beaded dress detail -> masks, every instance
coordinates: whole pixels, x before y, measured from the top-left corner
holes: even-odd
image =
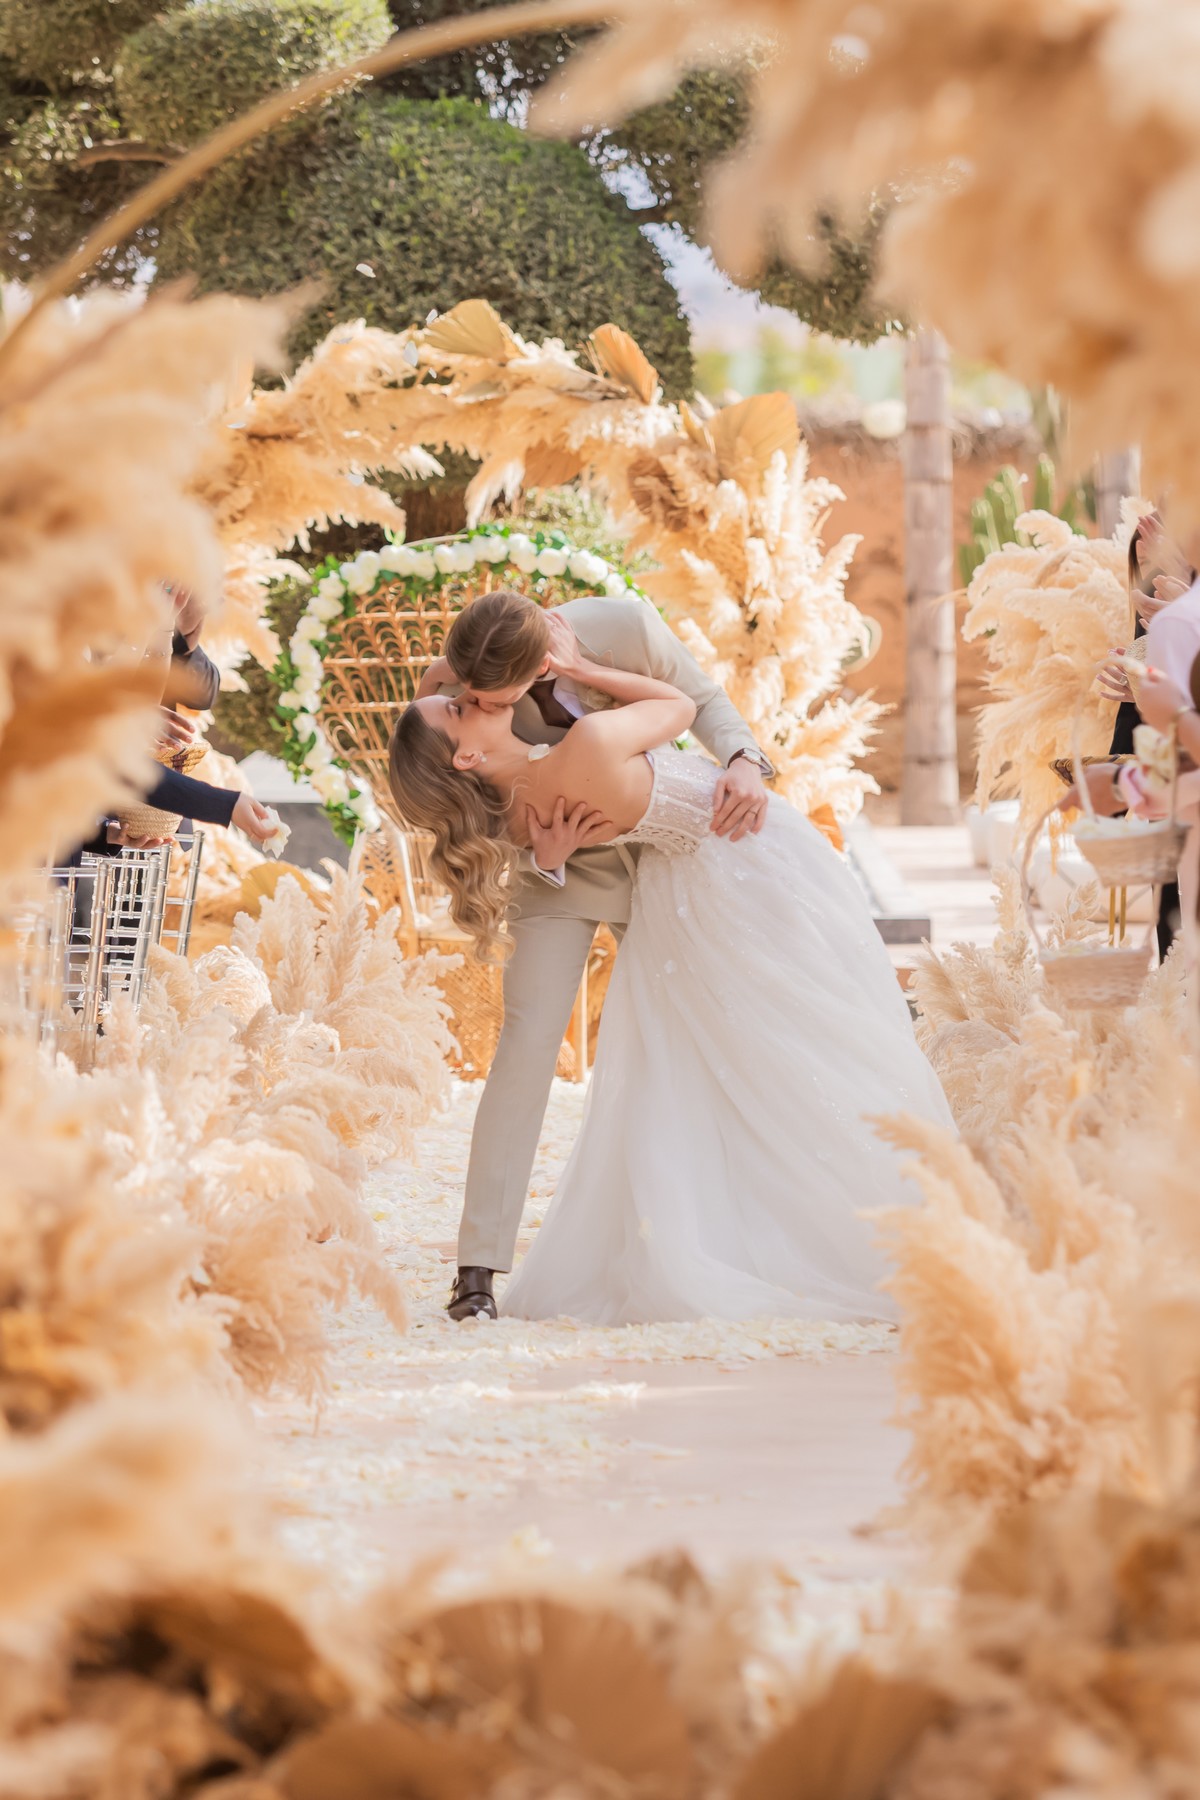
[[[653,754],[654,781],[646,814],[624,841],[641,845],[630,924],[611,978],[581,1131],[546,1218],[502,1299],[505,1314],[614,1324],[707,1317],[795,1316],[833,1320],[892,1319],[897,1308],[877,1286],[888,1270],[864,1211],[920,1201],[894,1150],[875,1135],[867,1118],[905,1111],[953,1129],[939,1082],[915,1040],[908,1009],[855,875],[819,832],[789,804],[772,796],[763,830],[735,844],[710,830],[718,769],[703,757],[665,750]]]
[[[653,785],[646,812],[635,829],[614,841],[621,843],[635,842],[670,855],[694,853],[710,834],[714,790],[719,771],[711,761],[698,755],[664,750],[647,756],[653,770]]]

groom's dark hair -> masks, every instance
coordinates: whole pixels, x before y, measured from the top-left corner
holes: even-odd
[[[512,590],[501,589],[481,596],[460,611],[445,641],[444,653],[456,680],[468,688],[483,692],[500,691],[532,682],[543,666],[549,649],[549,627],[543,610],[533,600]]]

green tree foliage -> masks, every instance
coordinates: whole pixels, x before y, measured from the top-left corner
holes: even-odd
[[[408,29],[482,11],[489,0],[0,0],[0,274],[29,277],[59,256],[99,217],[131,195],[150,169],[262,94],[373,47],[393,28]],[[648,284],[638,314],[621,319],[639,334],[674,392],[686,383],[677,316],[658,260],[638,252],[628,241],[637,227],[658,222],[705,242],[701,184],[712,163],[735,147],[746,125],[745,93],[736,70],[690,75],[673,97],[586,144],[587,154],[623,197],[610,204],[568,163],[538,165],[567,179],[570,210],[542,267],[560,269],[559,242],[602,243],[618,262],[617,296],[631,268]],[[182,268],[190,245],[208,282],[246,267],[243,221],[220,207],[248,200],[254,216],[287,235],[311,208],[334,206],[347,148],[344,97],[325,109],[343,120],[299,120],[172,216],[162,248],[162,267]],[[547,80],[590,33],[577,31],[514,37],[395,72],[361,95],[364,106],[380,106],[381,135],[396,131],[396,151],[367,157],[375,174],[386,163],[387,195],[394,198],[411,165],[409,133],[391,101],[468,100],[474,109],[480,160],[473,208],[461,218],[458,236],[479,245],[478,227],[498,224],[489,188],[501,159],[489,128],[502,116],[519,125],[530,93]],[[813,274],[772,263],[757,286],[763,297],[836,334],[867,342],[895,323],[870,297],[880,208],[854,236],[828,215],[813,221]],[[371,234],[387,210],[376,195],[357,221],[343,206],[328,239],[334,251],[360,226],[358,252],[348,267],[333,271],[337,295],[362,285],[347,278],[360,261],[373,264]],[[129,278],[160,254],[160,232],[155,224],[106,259],[94,273],[102,280]],[[362,296],[362,310],[395,326],[411,317],[399,271],[375,272],[373,298]],[[437,124],[439,169],[452,169],[454,196],[465,195],[471,143],[466,114],[457,115],[451,156],[447,121]],[[539,291],[516,325],[571,335],[578,307],[543,327],[553,295],[539,274]],[[512,244],[494,243],[505,291],[521,286],[514,258],[531,237],[516,218]],[[450,248],[450,280],[438,289],[435,303],[446,306],[461,298],[452,230],[439,239]],[[294,280],[296,269],[264,243],[264,264]],[[407,229],[408,208],[394,229],[382,218],[389,256]],[[315,160],[322,133],[333,158],[322,179]],[[567,271],[564,306],[577,290],[577,269]],[[264,179],[259,192],[245,171],[257,161]],[[364,182],[349,181],[355,204],[362,204]],[[659,332],[642,322],[662,306]],[[296,167],[287,172],[285,146],[295,150]],[[499,288],[488,296],[512,313]]]
[[[192,145],[270,92],[292,86],[311,72],[349,62],[385,44],[392,31],[386,0],[210,0],[157,18],[122,44],[116,78],[117,101],[125,126],[138,138],[165,144]]]
[[[360,316],[395,327],[482,293],[514,328],[529,337],[559,336],[575,348],[600,321],[617,320],[641,342],[671,392],[687,392],[692,383],[688,330],[657,253],[578,147],[536,139],[464,100],[416,101],[374,94],[341,102],[210,182],[163,225],[158,262],[163,276],[195,270],[204,284],[240,291],[283,288],[314,275],[325,284],[320,301],[302,325],[297,347],[305,348],[337,321]]]
[[[696,243],[708,244],[703,185],[714,164],[735,150],[746,129],[749,115],[744,83],[736,69],[698,72],[685,77],[672,97],[638,113],[598,141],[593,152],[602,167],[615,176],[634,176],[647,187],[652,198],[643,219],[675,226]],[[887,211],[884,200],[877,200],[854,234],[826,210],[814,217],[808,268],[801,270],[777,258],[769,262],[754,284],[763,300],[790,311],[816,329],[854,342],[869,343],[903,326],[893,310],[881,305],[873,295],[877,242]]]
[[[567,40],[534,40],[523,63],[504,47],[469,65],[452,58],[392,93],[378,86],[338,94],[218,171],[98,273],[126,277],[153,261],[161,278],[194,273],[204,287],[263,293],[318,277],[324,291],[292,343],[302,353],[337,321],[358,316],[395,329],[481,293],[525,336],[559,336],[575,348],[598,322],[616,319],[639,338],[673,395],[693,384],[687,328],[660,257],[631,211],[577,146],[534,140],[482,102],[538,79],[539,61],[566,53]],[[8,0],[0,84],[10,95],[7,154],[0,162],[0,215],[7,273],[30,276],[75,242],[94,216],[126,197],[146,176],[147,164],[166,161],[265,94],[386,42],[393,23],[385,0],[73,0],[44,0],[64,33],[41,31],[41,0]],[[429,22],[444,10],[428,0],[407,23]],[[75,22],[87,57],[76,56],[65,27]],[[429,98],[454,84],[470,87],[470,97]]]
[[[128,145],[115,104],[112,67],[123,38],[157,15],[183,4],[183,0],[2,0],[0,7],[0,276],[27,278],[72,248],[92,225],[127,198],[147,177],[144,147]],[[133,274],[146,253],[146,236],[108,257],[97,273],[100,278],[118,280]]]
[[[276,704],[280,689],[272,673],[250,657],[244,657],[237,671],[245,685],[242,691],[223,686],[213,711],[216,738],[235,754],[244,755],[260,749],[271,755],[280,755],[282,735]],[[282,644],[289,643],[311,594],[310,583],[289,579],[271,583],[264,608],[265,616]]]
[[[0,57],[8,61],[19,80],[39,84],[52,93],[68,93],[77,86],[80,78],[110,68],[124,39],[158,14],[164,14],[184,0],[4,0],[0,12]]]
[[[578,30],[567,32],[544,32],[473,46],[453,54],[396,71],[383,79],[382,86],[412,98],[467,97],[503,110],[512,122],[518,122],[530,92],[543,83],[594,31]],[[388,0],[395,31],[406,31],[489,10],[494,0]]]

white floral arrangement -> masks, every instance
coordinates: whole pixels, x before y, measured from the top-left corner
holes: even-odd
[[[365,551],[347,563],[330,559],[315,572],[311,596],[288,645],[281,652],[272,671],[279,690],[276,707],[283,737],[282,758],[295,778],[308,781],[318,794],[337,834],[351,844],[359,831],[377,831],[382,821],[373,794],[331,744],[321,724],[326,660],[344,622],[354,616],[359,603],[382,585],[402,582],[411,598],[455,583],[486,563],[502,578],[505,567],[526,578],[521,587],[539,599],[567,599],[583,593],[601,593],[611,598],[649,598],[624,572],[593,551],[573,547],[559,530],[528,534],[488,523],[449,539],[416,543],[389,542],[381,551]]]

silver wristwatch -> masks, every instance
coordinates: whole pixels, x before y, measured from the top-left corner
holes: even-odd
[[[759,769],[765,781],[774,780],[775,772],[774,768],[761,752],[756,749],[738,749],[731,757],[727,766],[731,767],[733,762],[739,759],[744,759],[750,762]]]

